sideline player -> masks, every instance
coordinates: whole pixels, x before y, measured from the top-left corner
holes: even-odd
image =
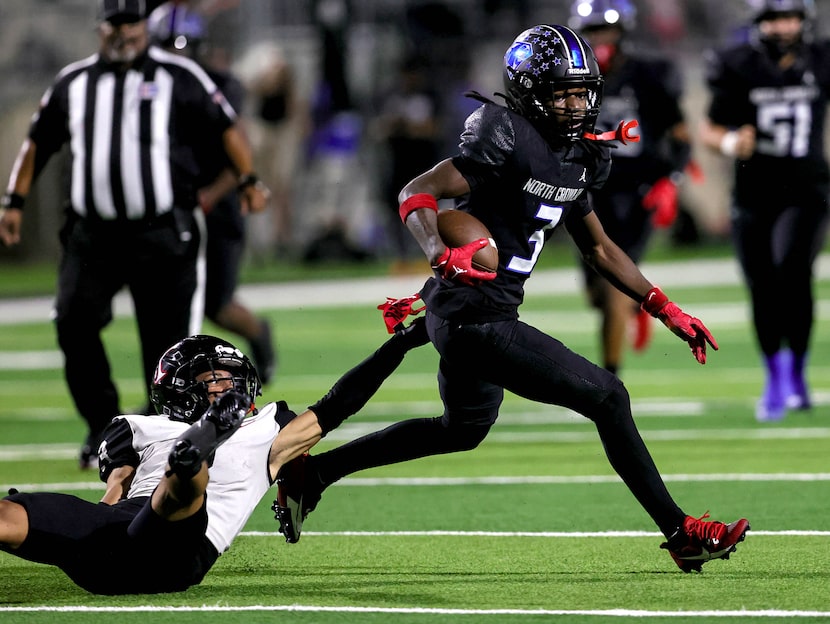
[[[196,151],[200,161],[200,188],[198,192],[199,205],[204,213],[207,233],[206,254],[205,315],[213,323],[246,339],[249,345],[249,352],[263,384],[267,385],[272,381],[277,363],[270,322],[265,318],[257,316],[238,299],[236,292],[246,239],[246,214],[242,209],[235,176],[221,144],[208,135],[204,137],[204,144]],[[208,45],[205,39],[207,26],[202,15],[184,4],[165,2],[151,12],[147,21],[151,41],[167,51],[187,57],[199,63],[224,95],[235,111],[241,111],[245,96],[244,87],[231,72],[214,70],[206,61]],[[264,189],[263,182],[255,181],[257,185]]]
[[[751,299],[754,330],[766,373],[766,385],[756,407],[756,419],[761,422],[782,420],[788,408],[805,411],[813,406],[807,382],[807,362],[814,319],[813,264],[824,243],[828,226],[828,197],[830,193],[830,175],[824,147],[826,117],[830,92],[830,41],[815,41],[813,35],[815,8],[812,0],[758,0],[751,2],[753,17],[749,41],[709,54],[706,65],[711,96],[708,115],[702,126],[702,138],[705,145],[735,160],[731,215],[733,243]]]
[[[613,163],[606,184],[590,193],[592,206],[609,237],[637,264],[642,260],[655,227],[662,228],[670,226],[676,218],[678,209],[678,186],[690,158],[691,148],[688,128],[680,108],[681,88],[680,74],[672,64],[664,60],[634,53],[628,38],[636,25],[636,9],[629,0],[576,0],[572,6],[570,24],[591,44],[604,79],[602,107],[597,120],[598,126],[612,128],[622,119],[636,119],[639,123],[639,141],[623,144],[612,152]],[[636,351],[645,349],[650,339],[652,318],[625,293],[616,288],[588,265],[583,263],[587,291],[592,305],[601,312],[601,330],[602,365],[609,371],[618,375],[632,326],[635,330],[632,347]]]

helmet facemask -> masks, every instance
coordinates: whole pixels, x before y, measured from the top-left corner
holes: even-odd
[[[151,391],[151,400],[159,414],[171,419],[192,423],[199,419],[210,406],[209,385],[215,381],[228,379],[227,374],[218,372],[223,371],[230,374],[234,390],[248,396],[252,403],[261,393],[261,384],[255,369],[249,359],[231,344],[223,340],[209,336],[192,336],[171,347],[161,358],[156,370]],[[197,378],[207,373],[211,375],[197,382]]]
[[[590,88],[585,83],[577,82],[570,84],[557,84],[551,100],[545,107],[547,117],[557,133],[570,141],[578,140],[587,132],[593,132],[600,111],[601,93],[596,87]],[[575,97],[579,103],[576,107],[567,103]]]

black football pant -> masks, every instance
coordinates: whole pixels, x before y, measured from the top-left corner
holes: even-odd
[[[109,224],[93,226],[82,220],[70,220],[62,234],[63,252],[59,272],[55,322],[58,341],[65,357],[65,377],[76,407],[88,425],[91,439],[96,438],[115,415],[121,414],[118,392],[112,377],[110,364],[100,333],[113,319],[112,301],[119,290],[127,285],[132,297],[139,334],[144,385],[149,388],[158,359],[168,347],[190,334],[194,309],[200,317],[200,308],[193,308],[197,284],[197,260],[200,236],[195,225],[177,224],[170,216],[155,226]],[[192,227],[190,236],[181,237],[183,228]]]
[[[686,517],[671,498],[633,421],[628,393],[618,378],[568,349],[559,341],[522,322],[515,320],[467,325],[449,322],[427,313],[427,327],[431,340],[440,354],[439,388],[445,407],[443,416],[402,421],[315,457],[313,462],[324,486],[358,470],[432,455],[473,449],[484,439],[497,417],[504,389],[534,401],[567,407],[589,418],[595,423],[610,463],[664,534],[671,535]]]
[[[184,520],[173,522],[165,520],[152,510],[149,496],[124,499],[113,505],[92,502],[62,493],[37,492],[12,494],[5,499],[21,505],[26,509],[29,525],[28,535],[19,549],[8,552],[25,560],[57,566],[78,585],[91,593],[111,595],[182,591],[201,581],[218,557],[216,549],[205,536],[208,519],[205,503],[197,513]]]
[[[796,356],[804,355],[808,349],[814,317],[813,264],[824,242],[828,225],[827,207],[794,206],[781,209],[766,206],[752,211],[739,208],[733,213],[732,234],[737,256],[751,297],[754,326],[759,346],[765,355],[773,355],[783,347],[789,347]]]
[[[237,287],[239,273],[245,246],[245,229],[244,218],[241,214],[238,199],[234,194],[221,199],[205,219],[207,228],[206,261],[205,316],[212,320],[216,319],[217,313],[232,300]]]

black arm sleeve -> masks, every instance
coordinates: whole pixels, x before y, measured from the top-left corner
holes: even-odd
[[[133,431],[127,419],[116,417],[103,432],[102,441],[98,451],[100,477],[102,481],[106,482],[113,469],[126,465],[137,467],[139,463],[139,457],[133,445]]]
[[[425,324],[422,318],[413,322],[406,331],[397,334],[389,339],[370,356],[343,375],[323,398],[309,407],[316,414],[324,436],[330,431],[338,427],[345,419],[359,411],[377,391],[383,383],[400,365],[407,351],[428,342]]]

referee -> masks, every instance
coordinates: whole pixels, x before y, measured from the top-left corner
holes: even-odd
[[[198,64],[148,45],[144,0],[101,0],[98,13],[99,52],[65,67],[43,97],[11,172],[0,218],[0,239],[6,246],[19,243],[23,206],[33,183],[51,156],[68,145],[66,217],[60,236],[62,247],[55,315],[58,342],[65,358],[65,377],[76,407],[90,430],[79,455],[82,469],[94,465],[100,433],[121,408],[100,332],[112,321],[112,299],[126,285],[132,297],[139,334],[146,387],[151,386],[155,363],[168,346],[200,329],[204,299],[202,221],[197,210],[197,147],[207,135],[219,138],[238,176],[243,209],[256,212],[264,209],[268,193],[253,175],[250,148],[237,126],[237,114]]]

